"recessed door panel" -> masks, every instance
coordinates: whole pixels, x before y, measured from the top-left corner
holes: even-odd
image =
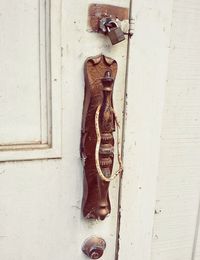
[[[4,0],[0,2],[0,99],[0,161],[12,160],[36,159],[60,156],[60,129],[61,105],[60,72],[61,68],[60,57],[60,25],[59,21],[60,13],[60,2],[55,3],[49,0],[17,1],[12,0],[8,1]],[[24,154],[24,150],[29,151]]]
[[[1,100],[0,105],[0,145],[10,144],[35,143],[40,142],[40,89],[41,85],[40,78],[40,55],[44,55],[44,53],[40,53],[40,7],[37,0],[31,1],[24,0],[22,1],[16,1],[12,0],[8,1],[4,0],[0,2],[0,8],[1,12],[0,17],[0,62],[0,96]]]

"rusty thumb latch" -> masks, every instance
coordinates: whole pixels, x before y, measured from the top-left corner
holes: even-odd
[[[122,172],[123,169],[120,150],[121,149],[120,144],[119,123],[113,107],[113,92],[114,82],[117,72],[117,62],[114,60],[103,55],[90,58],[86,60],[85,67],[85,95],[83,107],[82,129],[81,146],[81,154],[84,164],[84,190],[82,208],[83,206],[83,215],[87,218],[100,219],[102,220],[110,213],[111,209],[108,190],[109,188],[109,182]],[[114,153],[114,140],[113,133],[117,127],[117,148],[119,168],[116,172],[113,173]]]

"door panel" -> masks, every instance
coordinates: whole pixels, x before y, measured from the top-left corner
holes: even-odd
[[[92,32],[88,26],[88,6],[93,1],[40,1],[47,10],[38,5],[38,1],[29,2],[25,0],[17,4],[12,1],[8,4],[4,2],[10,13],[21,12],[14,15],[17,25],[26,27],[25,34],[25,42],[16,34],[16,38],[20,45],[7,45],[14,50],[16,57],[18,51],[23,54],[24,60],[19,57],[16,61],[11,54],[8,62],[14,62],[13,69],[19,64],[16,73],[17,80],[19,76],[17,72],[28,71],[31,75],[19,80],[20,88],[14,97],[10,90],[8,100],[3,102],[4,107],[16,108],[15,114],[21,119],[17,124],[17,129],[11,129],[10,138],[5,133],[8,123],[1,130],[5,136],[1,143],[16,145],[15,147],[1,149],[0,154],[3,161],[0,166],[0,216],[1,220],[0,229],[0,258],[6,260],[55,260],[71,259],[82,260],[86,258],[81,251],[82,242],[91,235],[101,236],[107,243],[104,259],[115,260],[118,214],[118,194],[119,182],[117,178],[110,184],[110,194],[112,209],[111,215],[103,221],[83,220],[81,209],[83,178],[83,169],[81,164],[79,148],[80,144],[82,109],[84,94],[84,79],[83,66],[86,58],[102,53],[118,61],[118,72],[114,89],[114,105],[122,126],[123,118],[124,96],[127,55],[127,40],[113,47],[108,38],[103,35]],[[124,1],[113,0],[108,3],[129,8],[129,0]],[[46,82],[40,90],[40,68],[46,77],[42,77]],[[10,36],[14,42],[15,33],[8,37],[9,29],[6,37],[2,44],[6,44]],[[9,27],[13,16],[8,16],[4,27]],[[15,127],[15,116],[10,111],[11,124]],[[13,81],[12,89],[17,90],[18,85]],[[5,94],[4,84],[1,84],[0,91]],[[9,69],[4,79],[11,78]],[[28,59],[32,59],[30,67],[26,67]],[[6,81],[9,90],[11,88],[10,81]],[[38,56],[45,53],[41,61]],[[46,68],[40,64],[45,60]],[[33,146],[32,142],[37,140],[38,144]],[[26,50],[29,43],[31,51]],[[42,17],[38,23],[39,13]],[[28,117],[24,111],[30,112]],[[2,120],[7,115],[3,113]],[[40,38],[37,34],[42,31]],[[19,106],[16,99],[21,101]],[[21,28],[20,33],[22,34],[24,29]],[[41,138],[44,134],[44,143]],[[60,99],[62,89],[62,102]],[[25,22],[29,18],[31,22]],[[39,40],[44,41],[40,45]],[[45,125],[42,129],[42,121]],[[41,28],[46,28],[46,32]],[[44,110],[40,107],[44,105]],[[28,130],[31,126],[30,134]],[[19,137],[16,132],[20,132]],[[50,160],[46,158],[56,158]],[[33,35],[29,32],[33,31]]]
[[[39,27],[39,8],[37,1],[20,1],[20,3],[16,3],[16,1],[1,1],[0,5],[1,15],[0,32],[1,30],[0,53],[0,60],[2,61],[0,67],[0,83],[2,87],[1,90],[1,105],[0,109],[1,113],[0,118],[2,127],[0,129],[0,145],[32,142],[37,144],[40,140],[40,105],[39,100],[40,92],[39,67]],[[9,7],[13,5],[13,9]]]
[[[168,82],[166,88],[165,104],[163,114],[163,118],[161,140],[160,165],[156,202],[153,237],[152,259],[155,260],[159,259],[186,260],[192,259],[195,254],[196,233],[198,229],[199,217],[199,207],[200,177],[199,172],[200,168],[199,159],[200,145],[199,141],[200,135],[200,124],[199,120],[200,116],[200,92],[199,88],[200,78],[199,60],[200,54],[199,46],[200,42],[200,10],[199,12],[200,4],[198,0],[187,1],[174,0],[172,23],[171,38],[168,69]],[[186,24],[184,27],[183,22]]]
[[[185,0],[161,1],[136,1],[132,11],[135,19],[135,33],[130,52],[130,68],[128,78],[128,93],[136,96],[132,98],[128,98],[126,132],[125,130],[125,158],[124,156],[125,170],[122,187],[122,206],[120,259],[127,259],[129,255],[138,260],[189,260],[198,259],[200,247],[199,240],[199,193],[200,189],[199,160],[200,146],[199,142],[200,126],[199,116],[200,106],[200,93],[199,89],[200,75],[199,51],[200,37],[200,20],[199,16],[200,4],[198,0]],[[130,241],[125,244],[125,237],[129,234]],[[129,225],[126,224],[129,217]]]
[[[29,2],[24,0],[19,3],[4,1],[0,2],[1,14],[1,31],[2,37],[0,43],[0,56],[1,60],[0,69],[0,82],[1,86],[0,91],[1,100],[0,107],[0,161],[52,158],[60,157],[61,153],[61,59],[60,55],[61,49],[61,31],[60,20],[61,14],[60,1],[54,2],[49,0],[47,1],[42,0]]]
[[[133,1],[131,14],[134,21],[134,34],[133,38],[130,42],[129,55],[129,66],[128,75],[126,120],[125,127],[124,160],[124,172],[122,182],[121,205],[121,219],[119,259],[122,260],[130,258],[140,260],[150,260],[151,258],[153,221],[155,208],[155,200],[157,181],[160,152],[160,138],[162,123],[162,114],[164,102],[164,96],[167,77],[171,22],[173,1],[156,1],[137,0]]]

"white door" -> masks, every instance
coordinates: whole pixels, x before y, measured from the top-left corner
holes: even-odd
[[[119,260],[131,259],[148,260],[195,260],[200,259],[200,162],[199,158],[200,150],[200,35],[200,0],[166,0],[156,1],[133,0],[132,17],[135,21],[135,31],[130,50],[130,68],[128,79],[128,94],[127,117],[124,153],[124,161],[125,167],[122,188],[122,203]]]
[[[114,99],[115,109],[122,125],[123,115],[126,67],[127,59],[127,40],[113,47],[109,39],[102,34],[92,32],[88,24],[88,8],[92,1],[31,0],[0,0],[0,7],[0,151],[0,260],[42,260],[87,259],[82,253],[81,248],[83,241],[89,237],[94,235],[102,237],[107,244],[103,260],[115,260],[118,228],[118,198],[119,180],[115,179],[110,185],[110,196],[112,208],[111,214],[103,221],[86,220],[82,217],[81,206],[83,190],[83,169],[80,158],[80,145],[82,110],[84,94],[84,79],[83,66],[86,58],[98,55],[102,53],[116,60],[118,64],[118,71],[115,84]],[[108,4],[129,8],[129,0],[110,0]],[[106,1],[95,1],[101,4]]]

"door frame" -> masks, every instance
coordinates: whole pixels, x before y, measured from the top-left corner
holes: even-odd
[[[124,143],[124,172],[121,184],[120,209],[120,223],[118,259],[122,260],[130,258],[140,260],[151,260],[152,235],[156,195],[157,180],[159,172],[160,148],[160,139],[162,123],[162,115],[164,103],[165,90],[167,82],[169,49],[170,42],[173,2],[173,0],[166,1],[164,0],[159,1],[132,0],[131,20],[134,24],[134,34],[129,43],[128,68],[127,75],[126,103]]]

